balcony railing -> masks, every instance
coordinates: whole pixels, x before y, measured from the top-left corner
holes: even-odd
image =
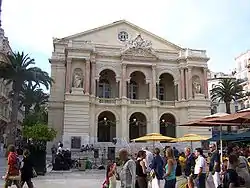
[[[112,105],[120,105],[122,101],[120,100],[122,99],[114,98],[96,98],[96,102],[99,104]],[[152,101],[148,99],[130,99],[128,98],[125,103],[125,104],[132,105],[146,105],[144,106],[149,105],[149,107],[152,103]],[[158,100],[158,102],[156,104],[158,103],[158,105],[164,107],[175,106],[175,101],[164,101]]]
[[[116,100],[117,101],[115,98],[99,98],[98,101],[99,103],[106,104],[116,104]]]
[[[175,102],[173,101],[160,101],[160,105],[163,106],[175,106]]]
[[[142,105],[146,105],[146,100],[140,99],[130,99],[130,104],[135,104]]]

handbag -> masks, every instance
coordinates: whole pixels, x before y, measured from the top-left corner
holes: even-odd
[[[109,188],[116,188],[116,176],[114,175],[110,177],[109,180]]]
[[[160,188],[158,184],[158,180],[155,176],[152,180],[152,185],[151,183],[152,187],[153,188]]]

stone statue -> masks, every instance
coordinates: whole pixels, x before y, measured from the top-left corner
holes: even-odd
[[[82,88],[83,86],[83,80],[81,74],[79,72],[75,72],[74,77],[73,83],[73,87],[78,88]]]
[[[197,79],[193,81],[193,89],[194,93],[201,93],[201,85],[198,79]]]

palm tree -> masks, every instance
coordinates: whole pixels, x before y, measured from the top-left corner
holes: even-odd
[[[225,103],[226,107],[226,113],[231,113],[230,104],[233,101],[235,101],[243,96],[243,90],[242,86],[240,86],[238,81],[232,78],[224,78],[220,80],[219,84],[212,89],[211,94],[211,100],[214,102],[218,102],[222,101]],[[231,127],[229,125],[228,130],[229,131],[231,131]]]
[[[43,92],[43,89],[40,88],[36,85],[38,84],[32,84],[32,82],[26,82],[23,86],[20,95],[20,106],[24,106],[25,110],[25,117],[29,114],[32,107],[34,107],[34,110],[38,112],[40,110],[41,106],[47,103],[49,98],[49,96],[48,94]]]
[[[20,106],[19,102],[20,94],[22,90],[23,84],[26,82],[33,82],[39,86],[42,84],[48,89],[50,85],[51,85],[53,81],[51,77],[49,76],[47,72],[41,70],[40,68],[31,66],[35,64],[35,60],[30,58],[27,54],[16,52],[18,53],[8,54],[7,57],[8,62],[1,62],[0,65],[0,78],[7,80],[7,84],[12,84],[12,93],[11,91],[12,103],[11,120],[9,125],[7,126],[8,134],[9,134],[8,139],[8,144],[13,143],[14,143],[15,139],[15,134],[18,121],[17,117],[18,117],[19,106]]]

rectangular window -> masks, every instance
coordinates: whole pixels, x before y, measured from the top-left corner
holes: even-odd
[[[163,86],[159,86],[159,100],[164,100],[164,87]]]
[[[71,137],[71,149],[80,149],[81,147],[81,137],[77,136],[78,137],[75,136],[73,137]]]

